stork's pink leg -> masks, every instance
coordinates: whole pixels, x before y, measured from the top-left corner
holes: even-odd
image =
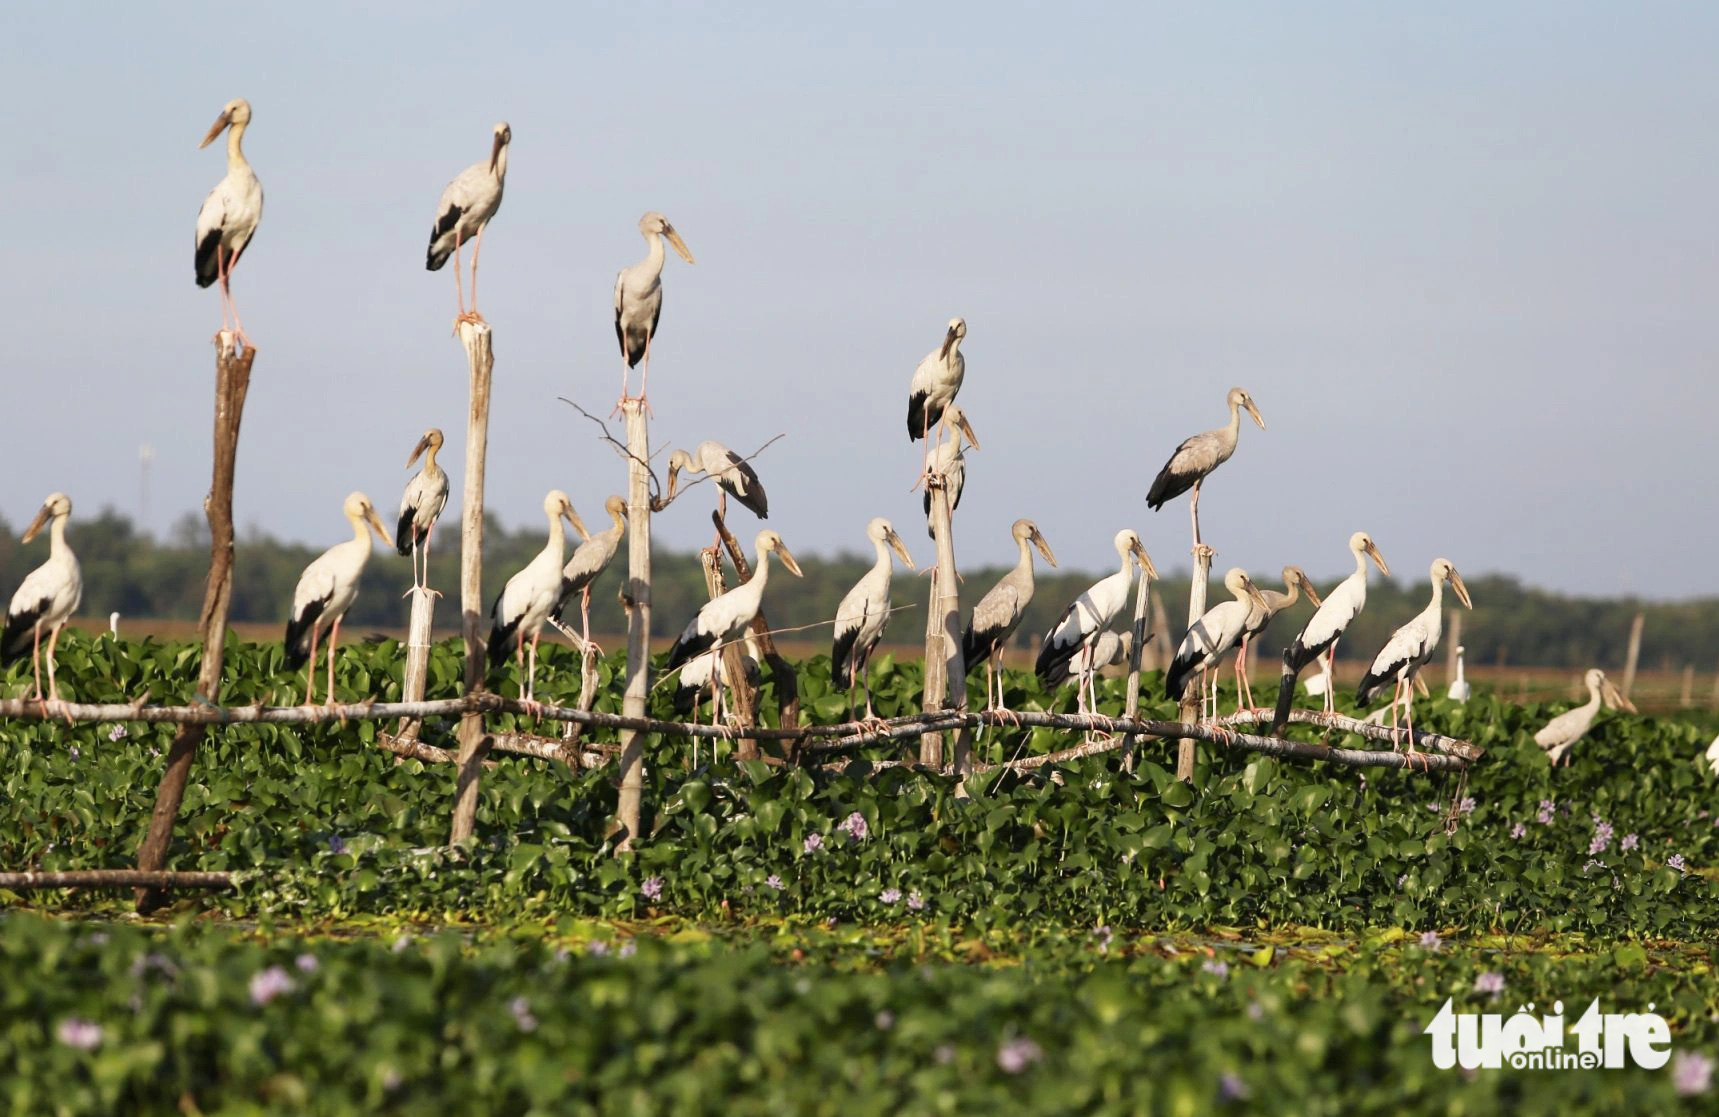
[[[42,700],[43,696],[41,678],[40,621],[32,625],[33,633],[33,649],[32,656],[34,676],[34,699],[38,701]]]
[[[454,253],[456,284],[456,292],[458,303],[458,313],[456,317],[456,323],[467,320],[467,313],[463,297],[463,286],[461,254],[462,238],[457,228],[455,234],[456,241]]]
[[[581,604],[582,634],[583,646],[581,650],[582,656],[590,646],[589,631],[589,615],[590,589],[588,584],[582,591]]]
[[[482,317],[478,310],[476,297],[478,264],[481,251],[481,245],[485,226],[479,226],[474,245],[473,262],[471,273],[471,285],[473,292],[473,298],[470,311],[470,319],[479,322],[483,321]]]
[[[327,649],[327,687],[325,693],[325,706],[334,704],[335,699],[335,670],[341,618],[337,618],[331,627],[330,638]]]
[[[49,680],[49,690],[50,700],[56,703],[60,701],[57,688],[55,655],[56,657],[57,639],[63,627],[63,623],[54,627],[51,633],[47,651],[47,668]]]
[[[1190,513],[1194,548],[1197,550],[1201,544],[1197,508],[1201,485],[1203,477],[1194,484],[1190,501]]]
[[[307,690],[305,702],[307,706],[314,705],[314,684],[318,644],[318,628],[313,620],[312,625],[310,655],[307,667]]]
[[[1336,687],[1335,664],[1335,649],[1338,643],[1334,639],[1327,651],[1327,678],[1324,699],[1324,711],[1329,714],[1335,714],[1335,693]]]
[[[234,332],[242,345],[247,350],[254,347],[243,328],[230,288],[230,280],[233,258],[232,254],[227,254],[227,263],[222,275],[221,284],[232,314]],[[223,256],[218,246],[217,251],[218,260]]]
[[[651,414],[648,404],[648,381],[652,340],[651,334],[647,333],[645,344],[643,360],[643,371],[641,389],[639,400],[647,414]]]

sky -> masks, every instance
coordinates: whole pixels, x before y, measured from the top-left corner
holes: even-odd
[[[86,516],[105,506],[140,514],[140,445],[153,446],[146,528],[165,534],[208,490],[216,293],[192,282],[192,228],[199,203],[224,172],[223,145],[195,146],[228,99],[246,96],[255,110],[245,149],[266,190],[264,219],[234,278],[235,298],[259,353],[243,424],[235,505],[239,526],[319,545],[346,537],[339,505],[355,487],[391,512],[409,475],[403,461],[426,426],[446,428],[458,494],[468,374],[451,328],[454,277],[422,268],[436,200],[449,178],[486,155],[496,120],[514,130],[505,200],[486,237],[478,287],[497,351],[486,501],[506,524],[539,523],[544,492],[561,487],[594,525],[625,467],[561,396],[606,416],[621,386],[611,307],[614,272],[644,255],[639,214],[664,211],[698,260],[669,259],[653,363],[654,450],[717,439],[744,453],[783,433],[757,461],[776,528],[797,553],[862,551],[869,517],[890,516],[923,563],[932,557],[914,492],[921,452],[905,438],[907,381],[956,314],[969,323],[962,404],[979,436],[955,530],[963,565],[1009,561],[1011,521],[1034,517],[1066,567],[1113,566],[1112,535],[1133,526],[1163,570],[1188,566],[1186,501],[1149,513],[1144,492],[1180,439],[1223,423],[1229,387],[1247,387],[1266,418],[1203,489],[1202,531],[1226,566],[1342,573],[1351,531],[1369,530],[1399,576],[1421,578],[1434,556],[1572,594],[1712,595],[1718,520],[1719,293],[1719,7],[1697,3],[1058,5],[884,3],[834,12],[815,5],[392,5],[26,5],[0,46],[0,190],[8,216],[3,255],[7,450],[0,513],[17,526],[57,488]],[[653,521],[657,545],[686,548],[706,540],[712,488],[703,485]]]

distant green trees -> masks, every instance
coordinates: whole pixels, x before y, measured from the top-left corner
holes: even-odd
[[[1489,575],[1468,580],[1477,608],[1463,620],[1470,663],[1571,667],[1621,664],[1631,618],[1638,609],[1647,613],[1642,660],[1644,667],[1695,663],[1704,671],[1719,661],[1719,597],[1666,603],[1572,597],[1526,587],[1512,575]],[[140,534],[127,516],[107,509],[72,521],[67,534],[84,568],[85,590],[81,616],[100,618],[115,610],[128,617],[195,619],[201,604],[208,559],[206,530],[200,516],[186,515],[163,540]],[[283,623],[299,572],[321,550],[282,542],[251,525],[239,531],[232,614],[234,621]],[[870,563],[870,555],[845,554],[833,557],[800,556],[806,578],[774,580],[765,607],[774,628],[814,625],[832,618],[840,598]],[[358,601],[348,618],[348,630],[404,627],[408,607],[401,597],[410,582],[409,563],[379,549],[366,571]],[[1358,658],[1370,654],[1425,602],[1425,584],[1374,580],[1367,609],[1352,627],[1340,654]],[[653,587],[655,635],[676,633],[707,596],[696,554],[658,552]],[[508,529],[491,518],[486,527],[485,602],[543,545],[541,526]],[[1021,642],[1035,642],[1068,603],[1096,576],[1091,572],[1049,571],[1040,566],[1038,594],[1021,629]],[[25,574],[47,555],[44,541],[21,546],[18,527],[0,518],[0,592],[8,598]],[[894,619],[890,637],[914,643],[924,628],[925,580],[897,571],[894,604],[906,610]],[[458,585],[457,523],[452,512],[438,530],[431,566],[431,584],[455,599]],[[624,553],[597,586],[592,605],[593,632],[620,633],[626,623],[615,597],[625,562]],[[1181,635],[1188,590],[1185,572],[1159,586],[1175,640]],[[1304,604],[1273,626],[1259,651],[1262,657],[1277,655],[1309,615]],[[963,602],[970,606],[1003,571],[997,567],[964,569]],[[811,628],[795,638],[826,641],[828,629]],[[342,538],[339,524],[331,526],[330,544]],[[454,612],[444,607],[444,624]]]

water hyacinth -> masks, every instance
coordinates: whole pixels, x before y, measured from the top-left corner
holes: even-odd
[[[1555,802],[1549,799],[1540,801],[1536,818],[1541,825],[1549,825],[1554,821],[1555,813]]]
[[[1674,1088],[1680,1096],[1694,1096],[1708,1093],[1711,1087],[1716,1061],[1703,1053],[1692,1051],[1676,1051],[1673,1056],[1671,1071]]]
[[[122,723],[116,723],[110,729],[107,734],[109,741],[116,742],[128,738],[128,728]]]
[[[1591,856],[1604,852],[1609,848],[1614,832],[1612,825],[1595,814],[1593,818],[1594,832],[1588,852]]]
[[[1438,951],[1442,946],[1442,937],[1435,931],[1430,930],[1423,933],[1418,940],[1418,945],[1423,949],[1430,951]]]
[[[1505,980],[1502,974],[1489,971],[1477,975],[1473,984],[1474,992],[1488,994],[1495,998],[1501,994],[1505,988]]]
[[[301,972],[308,973],[315,972],[319,967],[319,961],[315,955],[308,953],[301,953],[295,960],[295,965]]]
[[[1457,807],[1458,813],[1462,815],[1471,815],[1475,810],[1477,805],[1476,800],[1471,796],[1462,798]]]
[[[665,883],[662,877],[652,876],[643,881],[640,887],[640,892],[645,899],[652,901],[660,899]]]
[[[60,1023],[56,1031],[56,1038],[62,1045],[83,1051],[91,1051],[101,1044],[103,1037],[103,1028],[94,1022],[75,1017],[68,1017]]]
[[[897,888],[891,887],[883,890],[879,896],[880,901],[886,904],[892,905],[900,901],[902,897],[901,891]]]
[[[997,1052],[996,1059],[997,1064],[1004,1072],[1012,1075],[1019,1074],[1042,1059],[1043,1051],[1034,1041],[1025,1037],[1016,1037],[1002,1043]]]
[[[1113,932],[1111,927],[1107,925],[1100,925],[1093,931],[1093,936],[1100,950],[1107,953],[1113,940]]]
[[[1202,970],[1221,979],[1227,978],[1229,971],[1228,964],[1220,960],[1209,960],[1202,963]]]
[[[617,956],[624,959],[632,957],[636,953],[637,947],[637,941],[633,939],[628,939],[621,944],[617,952]]]
[[[926,905],[922,895],[919,891],[915,890],[910,892],[907,898],[906,904],[909,910],[916,912],[923,911]]]
[[[277,997],[294,989],[294,983],[282,966],[270,966],[252,976],[249,983],[249,995],[254,1005],[264,1006]]]
[[[785,888],[784,883],[779,875],[773,873],[765,880],[765,886],[779,892]]]
[[[863,842],[869,837],[869,827],[862,813],[854,810],[842,823],[840,828],[853,842]]]
[[[1686,865],[1685,859],[1682,854],[1678,853],[1670,856],[1666,861],[1666,865],[1681,872],[1685,870]]]
[[[895,1017],[893,1013],[886,1009],[878,1012],[874,1018],[874,1023],[877,1029],[881,1031],[887,1031],[891,1029],[895,1021]]]
[[[1639,835],[1635,833],[1631,833],[1624,836],[1620,843],[1620,850],[1625,852],[1637,849],[1639,845]]]
[[[515,1020],[517,1026],[521,1032],[530,1033],[538,1027],[538,1021],[530,1011],[529,999],[522,995],[513,998],[509,1003],[509,1010]]]
[[[1509,835],[1513,839],[1519,840],[1525,837],[1527,830],[1526,826],[1523,822],[1518,822],[1513,825]]]
[[[1226,1071],[1220,1076],[1219,1085],[1219,1094],[1222,1099],[1230,1101],[1247,1099],[1252,1093],[1237,1073]]]

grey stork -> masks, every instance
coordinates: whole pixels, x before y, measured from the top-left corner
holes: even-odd
[[[439,200],[427,250],[426,267],[431,272],[442,269],[451,254],[455,261],[456,293],[460,304],[456,322],[483,322],[476,303],[476,279],[483,232],[502,204],[511,134],[509,123],[499,122],[493,127],[491,152],[488,158],[466,168],[449,183]],[[464,304],[459,253],[462,244],[475,238],[471,271],[472,304],[469,312]]]
[[[1205,478],[1234,454],[1239,440],[1240,412],[1244,407],[1262,431],[1267,426],[1249,394],[1237,386],[1228,392],[1229,421],[1225,426],[1191,436],[1180,444],[1155,478],[1147,497],[1149,508],[1157,510],[1170,500],[1191,489],[1190,512],[1195,548],[1201,545],[1197,511],[1200,488]]]
[[[1057,564],[1053,552],[1033,521],[1024,518],[1016,520],[1010,530],[1018,550],[1017,563],[979,601],[972,612],[963,635],[963,662],[970,666],[983,657],[987,666],[987,709],[1003,708],[1002,663],[1007,643],[1020,624],[1035,591],[1033,550],[1035,546],[1053,569]]]

